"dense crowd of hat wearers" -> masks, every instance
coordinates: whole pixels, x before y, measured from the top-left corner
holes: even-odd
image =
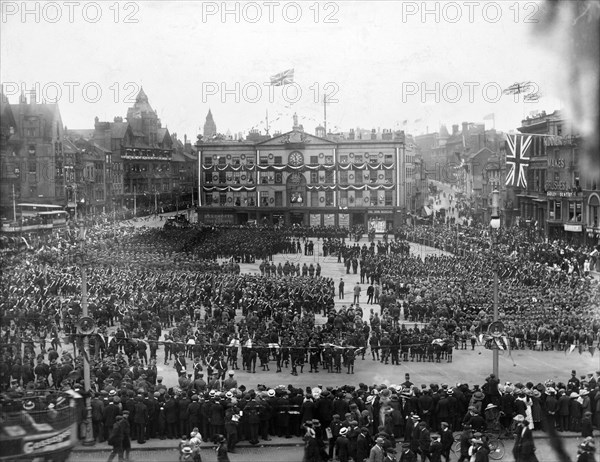
[[[528,427],[580,432],[587,437],[600,423],[600,396],[597,385],[598,375],[573,376],[564,383],[501,384],[492,376],[482,386],[414,385],[407,376],[404,384],[390,387],[365,385],[306,389],[284,386],[249,390],[235,380],[234,370],[263,371],[289,369],[293,375],[304,372],[353,373],[355,358],[370,352],[371,359],[399,365],[401,361],[452,361],[452,348],[471,349],[491,323],[489,241],[482,230],[465,229],[459,245],[454,230],[433,231],[425,226],[395,233],[397,239],[364,245],[346,243],[348,232],[335,228],[195,228],[179,230],[137,230],[96,225],[87,231],[89,314],[99,323],[98,335],[91,336],[92,416],[95,437],[100,441],[109,439],[120,449],[130,437],[142,442],[149,438],[176,438],[195,429],[204,441],[222,434],[230,451],[243,439],[255,444],[272,436],[308,436],[306,450],[315,461],[337,454],[340,460],[369,458],[373,446],[390,455],[398,440],[404,440],[402,460],[411,460],[410,452],[448,455],[451,431],[483,432],[492,425],[508,429],[514,416],[524,415]],[[83,360],[76,325],[81,313],[79,261],[72,257],[79,247],[77,230],[68,230],[64,234],[2,242],[3,266],[7,282],[2,288],[2,355],[0,381],[5,406],[20,399],[44,409],[46,390],[81,388]],[[598,283],[588,276],[590,266],[580,265],[580,260],[595,257],[569,248],[561,261],[559,246],[528,242],[527,233],[509,229],[499,236],[500,308],[509,348],[555,349],[594,353],[598,340]],[[382,310],[371,308],[370,322],[363,321],[359,285],[350,291],[354,303],[336,311],[333,300],[344,297],[344,282],[321,276],[319,263],[299,266],[297,255],[314,253],[314,239],[319,239],[323,254],[344,265],[348,276],[368,285],[367,304],[379,304]],[[407,239],[454,252],[454,256],[411,257]],[[180,377],[176,386],[167,387],[157,375],[156,362],[173,363]],[[485,440],[471,435],[462,450],[485,451]],[[240,274],[240,262],[260,261],[260,274]],[[289,254],[287,263],[274,265],[271,259],[274,253]],[[401,317],[427,325],[411,328],[399,323]],[[439,441],[430,439],[428,431],[440,432]],[[327,320],[320,326],[315,318],[322,313]],[[232,257],[229,262],[217,263],[216,257]],[[186,359],[191,361],[192,374],[187,374]]]

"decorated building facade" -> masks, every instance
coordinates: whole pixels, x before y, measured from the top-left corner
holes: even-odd
[[[296,122],[292,131],[259,142],[237,141],[199,142],[199,221],[207,223],[243,224],[252,221],[273,224],[350,227],[360,225],[380,231],[399,225],[406,215],[414,189],[412,145],[406,143],[404,133],[387,131],[380,136],[365,140],[341,140],[307,134]]]

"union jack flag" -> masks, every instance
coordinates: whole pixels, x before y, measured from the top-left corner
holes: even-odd
[[[276,86],[281,86],[293,83],[294,81],[294,69],[289,69],[274,75],[270,77],[271,85]]]
[[[526,155],[532,141],[532,136],[516,135],[507,135],[507,141],[506,139],[507,148],[506,163],[510,168],[506,178],[506,186],[527,188],[527,182],[525,174],[525,168],[528,167],[530,158]]]

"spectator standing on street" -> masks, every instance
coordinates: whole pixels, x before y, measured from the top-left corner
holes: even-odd
[[[370,284],[367,289],[367,293],[366,291],[368,297],[367,302],[369,304],[373,304],[374,290],[375,290],[373,284]]]
[[[538,460],[535,454],[536,449],[533,438],[532,432],[529,427],[528,422],[520,413],[513,419],[518,423],[515,431],[516,437],[513,449],[513,455],[516,462],[537,462]]]
[[[338,287],[339,299],[344,299],[344,283],[343,278],[340,278],[340,281]]]
[[[359,284],[359,282],[357,282],[354,288],[354,298],[353,303],[358,304],[359,302],[360,294],[362,289],[361,288]]]
[[[226,438],[222,435],[218,435],[217,440],[218,445],[216,449],[217,458],[217,462],[230,462],[228,455],[227,447],[226,442]]]
[[[109,456],[107,462],[112,462],[117,454],[119,462],[123,462],[123,440],[124,434],[123,429],[122,422],[124,418],[122,415],[118,415],[109,436],[108,443],[113,447],[112,451]]]

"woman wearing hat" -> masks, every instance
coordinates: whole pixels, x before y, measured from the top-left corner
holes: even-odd
[[[592,437],[587,437],[578,447],[577,458],[576,462],[597,462],[594,455],[595,451],[595,446],[594,441]]]
[[[515,431],[516,437],[513,449],[513,455],[516,462],[537,462],[538,460],[535,454],[536,450],[531,429],[529,427],[529,423],[522,414],[518,414],[514,419],[517,424]]]

